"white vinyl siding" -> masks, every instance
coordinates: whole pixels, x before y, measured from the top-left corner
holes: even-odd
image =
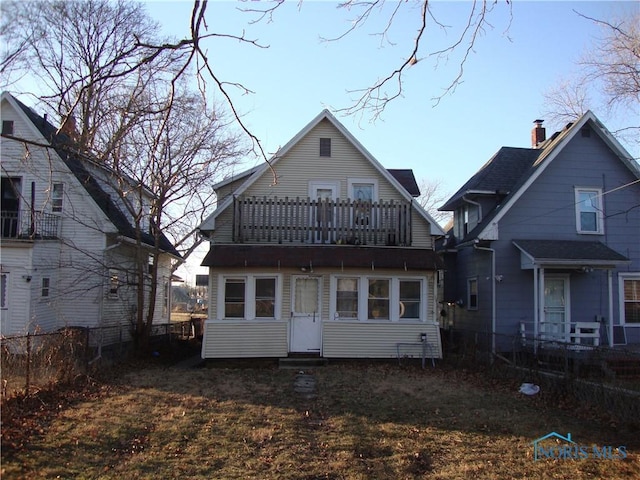
[[[203,358],[232,358],[255,357],[286,357],[288,352],[288,329],[289,323],[286,321],[264,320],[248,321],[243,320],[239,321],[205,321],[202,354]]]
[[[325,322],[323,326],[323,356],[329,358],[395,358],[397,354],[397,343],[420,343],[422,333],[427,333],[428,350],[426,355],[430,358],[442,358],[441,342],[439,325],[435,322],[417,323],[398,323],[388,322],[378,323],[350,321],[342,321],[338,322]],[[413,348],[403,348],[402,353],[407,353],[415,358],[421,356],[421,346],[417,345]]]

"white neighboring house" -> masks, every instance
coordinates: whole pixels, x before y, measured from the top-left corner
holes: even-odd
[[[135,258],[135,230],[131,219],[108,179],[109,171],[103,167],[73,154],[70,138],[6,91],[1,98],[2,135],[1,140],[1,221],[0,280],[1,335],[6,336],[25,334],[29,332],[50,332],[65,327],[107,327],[102,343],[107,344],[118,339],[128,339],[135,322],[136,303]],[[167,323],[170,319],[170,283],[172,262],[180,261],[180,255],[166,237],[162,236],[158,266],[158,283],[154,323]],[[143,233],[142,243],[151,252],[154,242],[151,234]],[[150,200],[150,191],[143,194]]]

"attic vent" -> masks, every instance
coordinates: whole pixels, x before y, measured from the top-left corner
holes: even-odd
[[[3,120],[2,123],[2,129],[1,133],[7,135],[12,135],[14,132],[14,122],[10,120]]]
[[[591,134],[591,129],[588,127],[583,127],[581,130],[581,136],[585,138],[590,138]]]
[[[320,138],[319,153],[320,157],[331,157],[331,138]]]

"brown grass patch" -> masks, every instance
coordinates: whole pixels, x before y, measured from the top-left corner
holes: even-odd
[[[2,478],[111,478],[270,479],[541,478],[640,478],[639,433],[629,428],[615,428],[598,418],[581,416],[574,411],[554,407],[544,393],[532,398],[517,393],[517,385],[472,376],[451,370],[411,368],[388,364],[342,364],[313,370],[317,396],[310,398],[295,394],[293,384],[298,372],[273,368],[211,368],[184,370],[173,368],[151,367],[123,374],[106,389],[51,411],[50,416],[19,445],[6,444],[3,432]],[[581,445],[625,445],[630,453],[624,460],[570,459],[534,461],[532,441],[552,431],[568,434]]]

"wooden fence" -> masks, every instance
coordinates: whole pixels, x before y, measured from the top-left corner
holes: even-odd
[[[319,244],[340,244],[410,246],[412,239],[411,206],[410,202],[388,201],[369,202],[363,201],[300,198],[256,197],[234,197],[233,220],[233,241],[238,243],[255,242],[278,243],[293,242]]]

